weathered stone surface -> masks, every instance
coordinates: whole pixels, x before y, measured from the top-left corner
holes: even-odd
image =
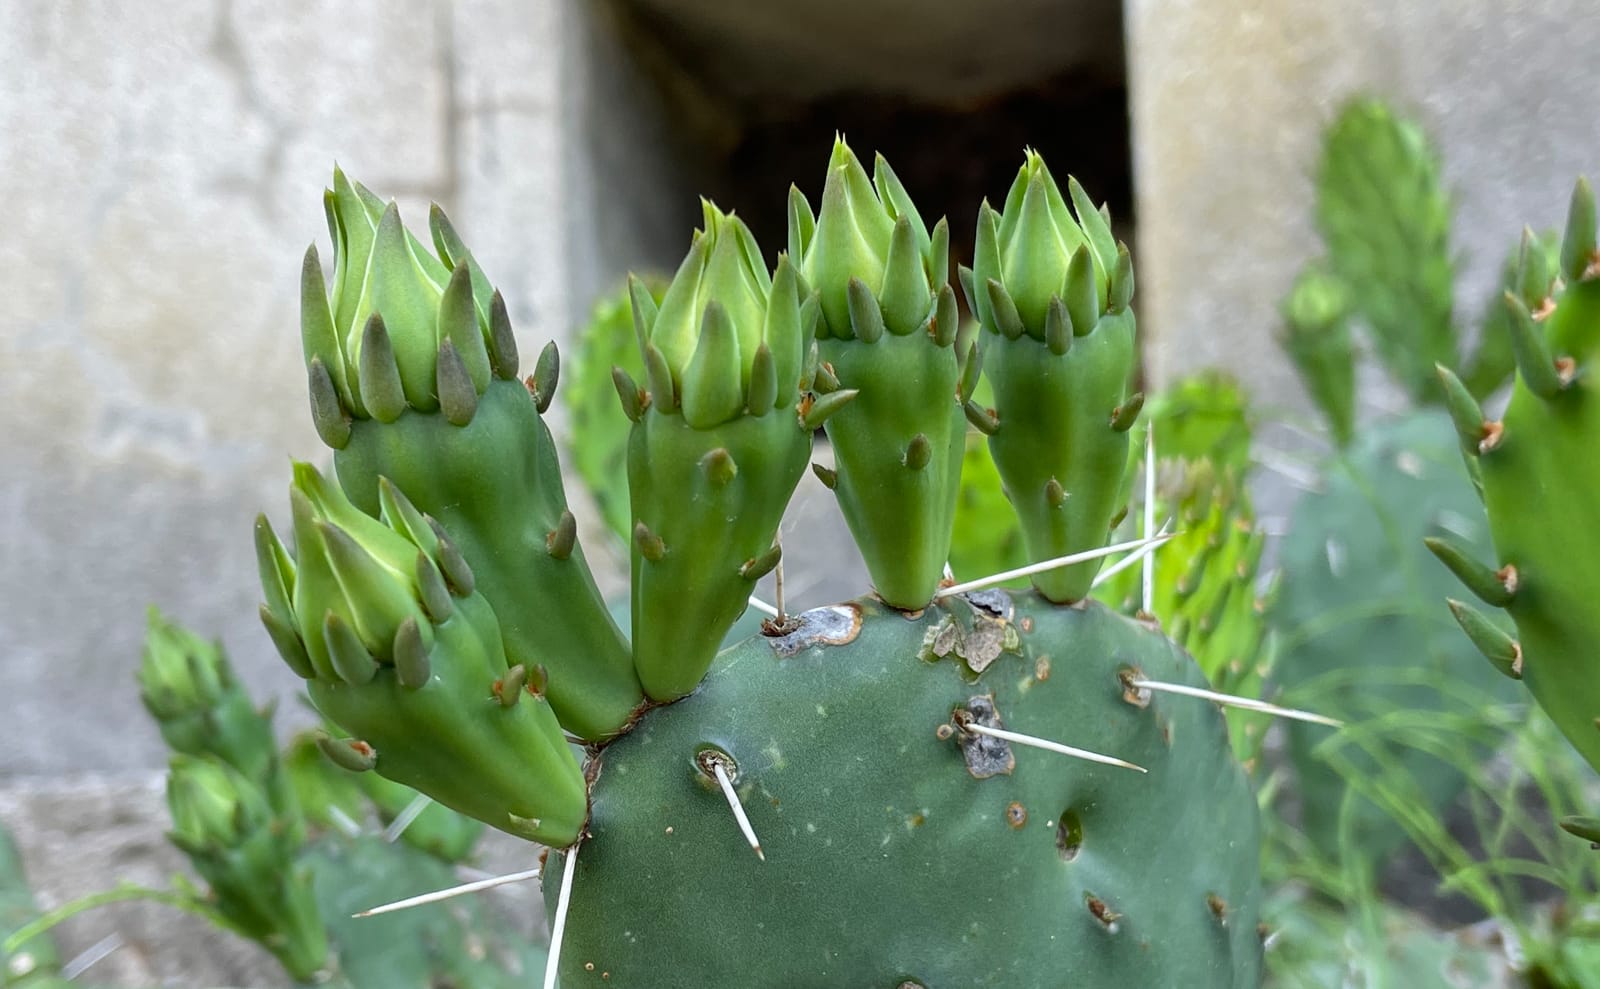
[[[1159,383],[1200,365],[1228,366],[1246,380],[1265,407],[1307,411],[1300,386],[1275,342],[1278,305],[1299,266],[1318,251],[1312,223],[1312,180],[1321,130],[1344,98],[1362,92],[1382,96],[1417,114],[1442,151],[1447,182],[1457,198],[1456,244],[1463,253],[1457,311],[1474,326],[1501,263],[1523,225],[1559,225],[1575,175],[1595,168],[1600,129],[1590,93],[1573,81],[1584,76],[1600,43],[1600,25],[1588,0],[1540,3],[1499,0],[1435,0],[1403,4],[1371,0],[1334,4],[1266,0],[1128,0],[1126,6],[1139,232],[1138,252],[1141,329],[1150,328],[1150,368]]]
[[[1,238],[0,397],[9,409],[0,482],[0,641],[6,651],[11,730],[0,775],[156,768],[165,756],[132,687],[147,606],[153,601],[193,628],[220,636],[260,696],[290,696],[298,687],[258,629],[249,522],[261,507],[282,523],[288,457],[327,461],[307,419],[298,333],[298,259],[313,239],[331,257],[319,195],[335,160],[382,195],[397,197],[408,222],[425,225],[428,200],[444,203],[506,292],[523,346],[531,355],[549,338],[565,339],[592,290],[631,267],[669,265],[686,242],[694,195],[666,196],[662,152],[639,151],[666,127],[628,104],[629,91],[604,81],[626,60],[586,3],[421,0],[320,3],[293,11],[255,0],[191,0],[154,8],[103,9],[87,3],[7,4],[0,11],[0,134],[0,178],[8,192],[7,237]],[[634,236],[628,217],[636,209],[650,216],[651,236]],[[573,145],[606,148],[606,160],[591,167]],[[288,725],[305,721],[296,703],[280,706]],[[83,730],[82,705],[93,703],[94,731]]]

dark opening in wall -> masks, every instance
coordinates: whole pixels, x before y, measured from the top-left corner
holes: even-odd
[[[1000,5],[965,0],[782,0],[621,0],[635,48],[670,100],[692,150],[695,190],[745,218],[770,256],[786,242],[786,191],[793,182],[818,206],[833,135],[841,132],[865,161],[876,151],[887,157],[929,221],[948,216],[955,260],[969,263],[977,206],[986,197],[997,207],[1021,164],[1025,146],[1041,151],[1060,181],[1074,174],[1095,200],[1108,202],[1122,237],[1130,236],[1132,199],[1126,78],[1120,0],[1012,0]]]

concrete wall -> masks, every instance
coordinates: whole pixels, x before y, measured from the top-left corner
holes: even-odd
[[[1473,326],[1522,225],[1559,226],[1576,174],[1600,170],[1600,114],[1595,114],[1589,81],[1600,40],[1600,14],[1591,0],[1346,0],[1125,0],[1137,205],[1141,327],[1151,328],[1150,367],[1159,383],[1200,363],[1233,368],[1250,382],[1260,402],[1290,412],[1307,411],[1298,381],[1272,338],[1278,329],[1276,309],[1300,265],[1319,251],[1311,219],[1312,177],[1322,128],[1344,98],[1364,90],[1390,99],[1418,116],[1445,156],[1444,174],[1457,202],[1456,244],[1462,255],[1457,311]],[[1381,386],[1368,400],[1383,401]]]
[[[675,173],[651,127],[650,88],[631,84],[604,6],[580,0],[371,0],[284,4],[243,0],[186,0],[144,5],[20,0],[0,4],[0,189],[6,205],[0,259],[0,662],[6,705],[0,757],[0,821],[15,829],[47,905],[125,877],[162,885],[181,861],[165,844],[159,777],[165,751],[140,707],[133,681],[147,605],[153,601],[190,626],[222,637],[251,686],[263,695],[291,696],[297,685],[259,630],[249,524],[258,509],[284,519],[289,457],[327,459],[307,420],[298,333],[298,259],[313,238],[330,258],[320,196],[335,161],[424,225],[429,200],[443,203],[506,295],[525,352],[569,335],[596,290],[632,265],[674,263],[699,212],[693,196],[668,190]],[[162,908],[116,908],[78,918],[62,929],[68,954],[117,929],[130,943],[92,973],[107,985],[269,985],[282,981],[268,958]]]
[[[0,5],[0,180],[7,202],[6,234],[0,238],[0,390],[7,418],[0,489],[0,633],[10,710],[0,776],[157,767],[163,755],[131,689],[147,603],[156,602],[193,627],[222,636],[254,687],[281,692],[295,685],[256,626],[250,522],[258,509],[283,518],[288,458],[324,456],[308,424],[298,338],[297,263],[313,238],[330,258],[319,195],[335,161],[425,226],[428,201],[444,203],[506,295],[526,352],[567,335],[599,286],[632,263],[670,263],[687,242],[693,195],[671,196],[651,129],[632,125],[651,111],[615,68],[625,62],[590,4],[552,0],[375,0],[290,6],[246,0],[193,0],[156,5],[26,2]],[[628,221],[636,208],[649,220],[638,229]]]

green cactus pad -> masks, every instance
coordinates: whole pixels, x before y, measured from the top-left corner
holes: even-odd
[[[1596,440],[1600,435],[1600,407],[1592,380],[1596,355],[1600,348],[1600,255],[1596,249],[1595,198],[1588,182],[1580,180],[1574,193],[1560,252],[1560,278],[1551,295],[1530,305],[1528,293],[1509,293],[1506,298],[1519,372],[1510,402],[1499,423],[1487,423],[1462,439],[1481,471],[1482,490],[1497,555],[1491,567],[1505,567],[1511,598],[1505,609],[1515,623],[1520,654],[1514,668],[1542,707],[1589,763],[1600,769],[1600,679],[1594,675],[1593,643],[1597,633],[1593,589],[1600,586],[1600,553],[1591,551],[1600,496],[1594,473]]]
[[[573,538],[553,551],[552,534],[574,534],[555,446],[541,414],[553,399],[558,365],[553,347],[547,347],[526,387],[517,380],[518,353],[506,306],[440,209],[429,217],[437,258],[406,230],[396,209],[338,171],[325,200],[336,253],[331,294],[313,247],[303,267],[302,330],[315,425],[334,451],[338,479],[351,499],[371,516],[379,513],[379,478],[387,478],[449,529],[480,580],[482,591],[505,621],[503,635],[512,663],[549,671],[549,700],[568,731],[590,741],[610,736],[629,720],[643,699],[633,672],[627,642],[609,619],[583,553]],[[534,622],[532,616],[554,612],[567,620]]]
[[[299,464],[291,493],[296,543],[292,557],[262,520],[258,522],[258,551],[267,602],[262,614],[283,656],[305,679],[316,708],[356,739],[323,747],[351,769],[372,769],[494,827],[531,840],[563,845],[576,839],[585,815],[585,789],[580,771],[544,693],[545,671],[508,662],[497,617],[448,531],[427,519],[393,485],[383,485],[381,520],[365,515],[309,465]]]
[[[357,421],[349,444],[334,456],[341,486],[361,509],[375,516],[379,510],[379,478],[388,478],[422,511],[437,519],[449,532],[472,568],[479,589],[501,618],[501,630],[511,665],[544,666],[550,675],[549,700],[566,730],[584,739],[607,738],[628,721],[642,701],[625,638],[610,619],[579,545],[563,556],[550,552],[550,538],[568,513],[554,441],[524,386],[514,381],[495,381],[485,390],[471,423],[458,427],[439,416],[408,412],[389,425]]]
[[[809,443],[791,412],[777,411],[758,418],[746,416],[708,430],[695,430],[678,416],[649,415],[636,427],[632,439],[630,487],[635,493],[634,516],[650,537],[660,540],[661,552],[653,559],[636,544],[632,555],[634,648],[641,677],[650,696],[668,700],[695,689],[729,628],[743,615],[760,576],[745,566],[770,551],[779,517],[805,469]],[[706,459],[723,450],[732,475],[719,474]]]
[[[588,841],[580,846],[561,960],[564,987],[1006,986],[1256,986],[1260,981],[1256,801],[1230,751],[1224,722],[1214,706],[1187,698],[1125,696],[1124,670],[1200,685],[1193,662],[1156,633],[1094,604],[1059,609],[1033,597],[990,592],[943,603],[912,620],[872,599],[807,613],[787,638],[756,638],[728,651],[696,694],[652,714],[603,753]],[[957,708],[980,712],[988,697],[1005,727],[1131,760],[1149,775],[1022,747],[968,741],[948,727]],[[709,746],[732,759],[737,789],[766,855],[760,861],[742,838],[723,796],[696,759]],[[563,861],[553,854],[545,872],[547,898],[553,901]]]
[[[1393,766],[1415,781],[1433,813],[1447,805],[1467,782],[1461,771],[1425,751],[1363,726],[1381,726],[1398,711],[1414,712],[1412,724],[1423,718],[1470,717],[1480,704],[1514,700],[1516,687],[1479,659],[1457,630],[1441,599],[1459,591],[1454,579],[1425,549],[1423,538],[1449,532],[1469,546],[1486,547],[1488,527],[1459,457],[1449,420],[1442,412],[1428,411],[1368,430],[1323,474],[1323,490],[1306,494],[1296,508],[1278,560],[1283,573],[1268,619],[1283,643],[1274,678],[1296,704],[1350,721],[1354,740],[1338,750],[1369,777]],[[1328,728],[1291,722],[1287,727],[1288,751],[1300,783],[1303,830],[1329,855],[1340,851],[1340,809],[1349,789],[1319,748],[1333,737]],[[1406,840],[1402,828],[1376,806],[1359,798],[1350,826],[1355,849],[1364,860],[1379,862]],[[1498,736],[1487,728],[1479,740],[1488,751]]]
[[[1357,99],[1347,104],[1326,133],[1317,179],[1317,225],[1326,244],[1331,271],[1349,288],[1348,303],[1369,327],[1375,351],[1398,382],[1419,400],[1438,396],[1438,387],[1433,364],[1456,360],[1456,337],[1452,316],[1455,262],[1450,247],[1451,206],[1441,178],[1438,157],[1421,128],[1379,100]]]
[[[965,362],[973,357],[969,334],[958,341],[959,320],[953,291],[948,284],[948,227],[942,219],[930,234],[903,187],[882,157],[877,157],[873,181],[842,139],[836,139],[823,194],[821,215],[815,218],[799,190],[791,190],[790,243],[809,285],[820,293],[823,316],[818,351],[839,387],[857,390],[860,396],[826,423],[837,466],[834,491],[880,597],[895,607],[912,610],[924,607],[933,596],[948,558],[967,422],[962,411]]]
[[[457,885],[460,881],[453,868],[418,849],[371,836],[352,840],[325,840],[308,849],[302,860],[314,878],[315,895],[326,917],[331,949],[332,987],[343,989],[520,989],[537,984],[545,968],[546,952],[481,898],[464,897],[372,917],[352,917],[355,913],[404,898]]]
[[[1138,412],[1138,400],[1128,393],[1136,362],[1132,264],[1125,247],[1114,244],[1109,224],[1074,181],[1069,183],[1077,214],[1075,220],[1041,159],[1030,152],[999,214],[985,203],[980,211],[973,270],[963,274],[970,302],[982,325],[983,370],[993,389],[994,410],[968,409],[985,433],[1004,487],[1018,515],[1030,562],[1039,562],[1103,546],[1120,503],[1119,494],[1129,449],[1127,432]],[[1084,599],[1100,566],[1098,559],[1036,574],[1033,585],[1050,600],[1063,603]]]
[[[631,557],[633,660],[640,682],[651,699],[666,702],[690,692],[705,674],[727,631],[744,611],[757,580],[777,563],[774,541],[783,512],[805,468],[813,429],[851,393],[838,391],[814,401],[806,368],[818,308],[814,300],[802,307],[796,274],[786,258],[769,274],[747,226],[706,202],[703,227],[658,305],[640,282],[632,283],[635,329],[649,387],[646,401],[628,375],[618,377],[619,395],[635,423],[629,444],[628,478],[634,525]]]

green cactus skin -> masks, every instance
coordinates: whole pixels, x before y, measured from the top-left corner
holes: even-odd
[[[1120,674],[1134,666],[1153,677],[1201,684],[1193,663],[1159,634],[1094,604],[1057,608],[1030,594],[1017,598],[1009,622],[950,598],[913,620],[873,599],[808,613],[791,639],[755,638],[725,653],[698,692],[651,715],[603,752],[589,839],[580,847],[561,960],[563,987],[967,986],[1256,986],[1259,980],[1257,808],[1214,706],[1159,696],[1130,704]],[[935,730],[975,696],[988,694],[1006,727],[1129,759],[1149,770],[1147,775],[1014,746],[1012,771],[978,780],[968,769],[958,740]],[[697,755],[709,745],[733,758],[738,789],[766,855],[759,861],[744,841],[719,790],[697,766]],[[943,632],[978,657],[934,659]],[[563,860],[553,853],[544,873],[547,900],[560,884]],[[977,598],[1008,613],[1013,604],[1001,591]]]
[[[309,823],[321,830],[336,829],[335,809],[350,820],[360,822],[365,818],[368,802],[377,810],[380,823],[387,826],[412,804],[418,792],[371,772],[353,772],[334,764],[321,752],[314,733],[302,733],[291,740],[284,755],[284,765]],[[448,863],[462,863],[470,860],[485,828],[484,824],[433,801],[401,832],[400,840]]]
[[[1376,99],[1356,99],[1345,106],[1326,133],[1317,179],[1317,226],[1326,245],[1331,269],[1351,290],[1348,302],[1369,326],[1375,350],[1398,382],[1420,401],[1438,398],[1435,362],[1455,363],[1456,337],[1453,324],[1454,262],[1450,246],[1451,206],[1441,180],[1439,159],[1421,128]]]
[[[1324,416],[1335,444],[1341,448],[1348,446],[1354,434],[1355,418],[1355,362],[1354,345],[1349,325],[1350,311],[1343,283],[1320,265],[1310,265],[1301,271],[1282,307],[1285,330],[1282,339],[1283,346],[1308,390],[1310,397]]]
[[[568,412],[568,437],[565,446],[569,461],[596,503],[607,526],[624,547],[632,537],[631,507],[626,486],[627,450],[632,422],[618,407],[613,369],[620,368],[634,381],[643,380],[645,371],[633,330],[629,287],[625,284],[597,301],[566,360],[560,397]],[[638,279],[659,307],[666,281],[652,276]]]
[[[1477,707],[1463,695],[1512,702],[1516,689],[1473,656],[1438,601],[1453,590],[1453,579],[1426,554],[1423,537],[1453,530],[1469,546],[1486,547],[1489,528],[1460,462],[1449,420],[1439,411],[1426,411],[1368,429],[1323,473],[1323,489],[1302,496],[1280,548],[1281,577],[1268,618],[1282,644],[1273,679],[1300,705],[1347,718],[1358,731],[1367,720],[1405,711],[1471,716]],[[1384,811],[1362,799],[1354,810],[1353,841],[1347,849],[1339,840],[1339,812],[1348,790],[1341,777],[1315,750],[1331,736],[1328,728],[1292,722],[1286,726],[1288,753],[1299,781],[1303,828],[1318,848],[1331,855],[1355,853],[1377,863],[1406,841],[1403,829]],[[1402,767],[1434,808],[1444,808],[1466,784],[1462,773],[1421,749],[1377,738],[1375,755],[1352,748],[1345,753],[1376,777],[1381,761]],[[1486,750],[1496,739],[1484,737]]]
[[[980,210],[973,270],[962,273],[970,304],[982,324],[982,363],[996,400],[992,415],[969,404],[969,414],[990,437],[990,449],[1008,495],[1017,513],[1030,561],[1039,562],[1103,545],[1120,502],[1118,497],[1128,455],[1128,434],[1140,407],[1128,388],[1136,363],[1132,265],[1126,247],[1114,244],[1109,223],[1074,180],[1068,184],[1078,217],[1075,221],[1040,156],[1030,152],[999,214],[985,202]],[[1033,585],[1050,600],[1064,604],[1084,599],[1101,564],[1097,559],[1035,575]]]
[[[392,485],[383,486],[381,520],[362,513],[310,465],[297,464],[292,495],[296,552],[291,556],[263,519],[258,521],[257,548],[266,600],[262,616],[287,662],[304,678],[316,708],[356,739],[327,747],[355,767],[371,768],[454,809],[514,835],[556,846],[576,840],[586,814],[583,777],[543,692],[543,672],[509,664],[495,612],[475,586],[477,578],[446,531],[432,524]]]
[[[1501,421],[1488,423],[1445,376],[1463,448],[1481,473],[1482,491],[1499,568],[1467,562],[1452,568],[1465,578],[1487,573],[1493,580],[1473,580],[1477,586],[1496,585],[1485,603],[1504,604],[1517,632],[1513,661],[1502,668],[1522,679],[1540,705],[1590,764],[1600,769],[1600,680],[1594,676],[1593,645],[1596,635],[1592,589],[1600,585],[1600,554],[1588,550],[1596,524],[1597,486],[1592,475],[1600,412],[1591,378],[1600,339],[1600,255],[1596,249],[1596,204],[1588,180],[1580,180],[1573,193],[1556,274],[1544,269],[1537,251],[1524,251],[1523,291],[1505,295],[1519,375]],[[1538,299],[1540,283],[1551,285],[1547,297]]]
[[[401,834],[400,840],[445,862],[460,863],[469,861],[484,831],[483,823],[454,811],[435,801],[420,812]],[[416,791],[393,782],[376,773],[354,773],[363,793],[377,809],[380,822],[387,826],[409,807],[418,795]],[[348,772],[331,765],[332,772]]]
[[[504,643],[514,665],[545,667],[550,676],[549,699],[565,729],[588,741],[611,736],[631,718],[642,701],[626,641],[610,620],[579,544],[556,536],[572,532],[555,444],[540,414],[554,397],[557,360],[548,347],[526,389],[517,379],[518,353],[504,304],[438,207],[430,217],[437,258],[406,231],[396,209],[337,171],[325,201],[336,251],[334,284],[330,296],[313,246],[303,266],[302,339],[310,373],[313,419],[323,440],[334,448],[337,477],[352,501],[371,516],[379,512],[379,479],[388,478],[419,507],[445,525],[476,572],[484,595],[502,618]]]
[[[295,980],[309,981],[325,969],[328,950],[326,934],[312,891],[310,873],[293,863],[305,836],[303,826],[274,810],[260,786],[215,758],[179,755],[173,757],[166,785],[173,826],[168,839],[183,852],[208,885],[215,908],[241,933],[255,940],[273,954]]]
[[[988,448],[987,437],[973,429],[966,437],[950,555],[951,570],[958,580],[973,579],[1026,566],[1027,558],[1021,535]],[[1028,586],[1027,578],[1019,578],[999,586],[1016,588]]]
[[[859,390],[858,397],[825,425],[836,459],[833,489],[880,597],[906,611],[922,608],[932,599],[948,560],[967,424],[963,410],[973,379],[962,374],[975,352],[970,333],[958,340],[959,320],[954,293],[948,283],[948,226],[942,218],[930,234],[902,185],[881,155],[876,158],[872,180],[841,137],[835,141],[818,218],[797,188],[791,187],[789,245],[808,284],[820,293],[819,353],[841,387]]]
[[[150,608],[142,663],[137,674],[143,701],[169,747],[176,752],[196,756],[211,754],[253,780],[267,782],[276,772],[277,752],[269,716],[257,710],[236,676],[219,641],[209,641],[164,618],[155,608]]]
[[[1162,466],[1169,475],[1158,487],[1158,517],[1175,516],[1176,536],[1161,548],[1157,561],[1150,612],[1176,644],[1189,653],[1214,689],[1237,696],[1260,698],[1275,655],[1275,639],[1267,632],[1264,614],[1271,596],[1260,594],[1256,585],[1266,536],[1257,528],[1246,491],[1232,468],[1220,472],[1207,460],[1162,459]],[[1271,716],[1240,709],[1226,711],[1235,752],[1247,770],[1253,770],[1259,759]],[[1131,616],[1142,609],[1142,571],[1135,566],[1095,589],[1095,597]],[[1152,421],[1167,422],[1166,417],[1151,409]],[[1219,443],[1215,451],[1227,458],[1228,446]]]
[[[752,235],[741,221],[706,202],[704,225],[658,306],[637,281],[633,293],[635,327],[650,390],[642,396],[632,380],[619,379],[619,395],[635,424],[629,443],[628,476],[634,523],[631,557],[634,666],[649,698],[669,702],[693,690],[709,667],[728,629],[745,610],[756,582],[778,562],[774,539],[784,510],[806,467],[813,429],[852,394],[843,390],[816,400],[802,393],[805,358],[814,332],[817,304],[802,306],[795,272],[785,257],[769,275]]]
[[[349,822],[361,823],[367,811],[367,801],[360,783],[361,775],[372,775],[345,770],[335,765],[322,751],[317,739],[325,732],[306,731],[297,734],[288,741],[282,756],[282,765],[310,830],[316,832],[339,828]]]
[[[301,861],[312,873],[315,894],[327,920],[332,962],[329,985],[339,989],[520,989],[535,984],[545,967],[545,952],[486,903],[472,896],[372,917],[354,918],[353,913],[424,892],[456,885],[460,880],[451,866],[413,847],[369,836],[350,840],[325,839],[308,849]]]

